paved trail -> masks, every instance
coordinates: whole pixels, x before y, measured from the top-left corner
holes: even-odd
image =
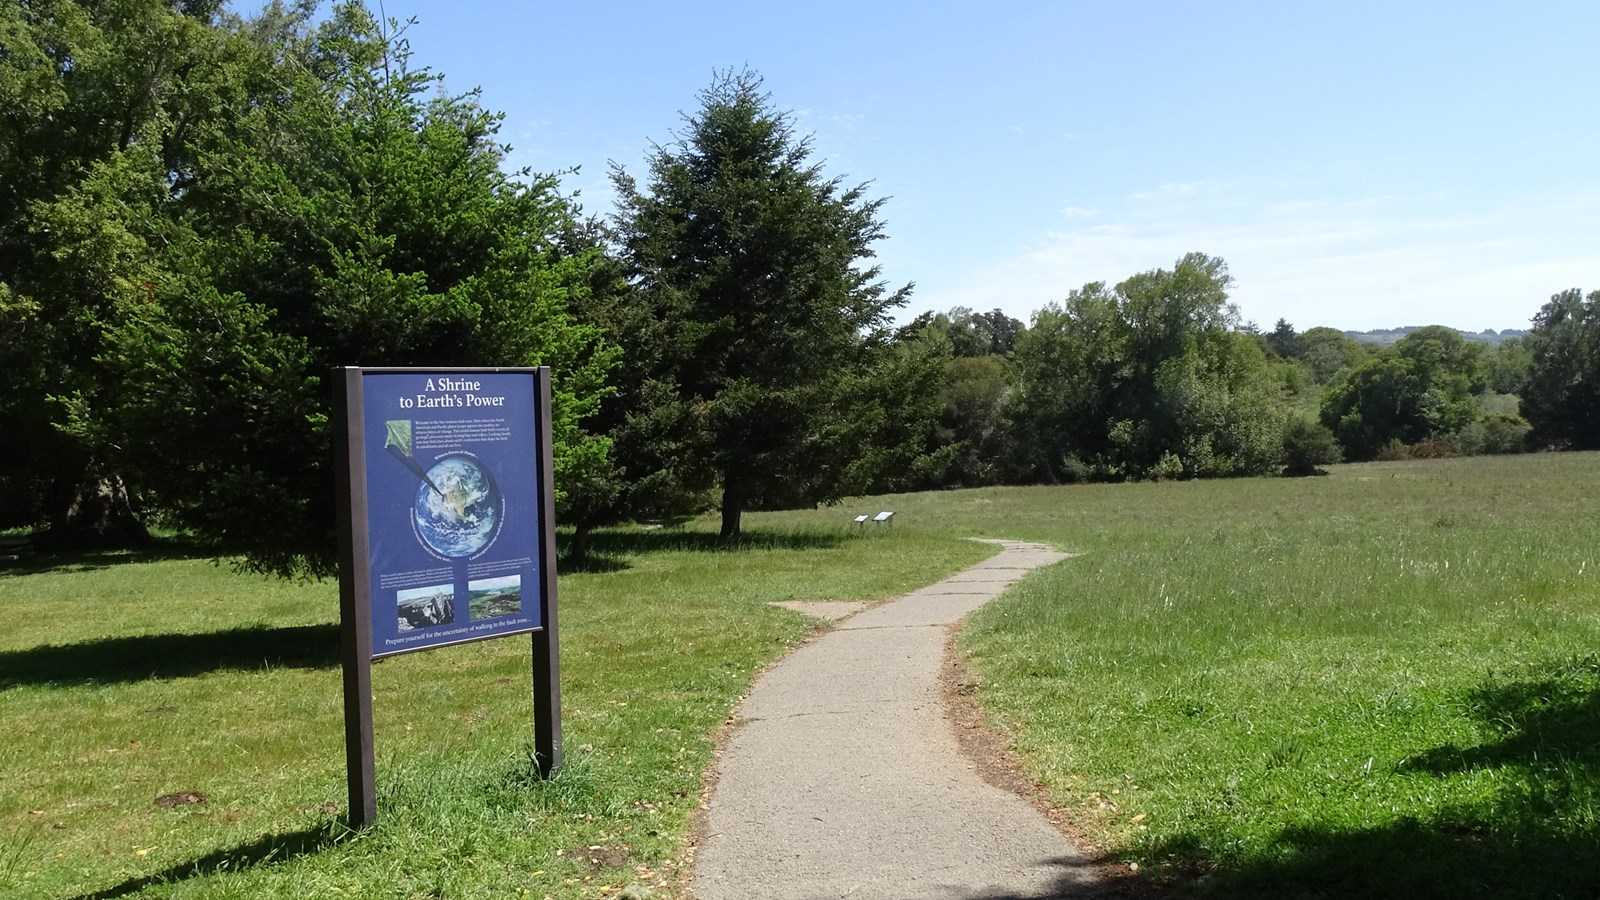
[[[836,629],[794,653],[761,678],[740,710],[740,722],[723,756],[695,866],[692,889],[701,900],[849,898],[985,900],[1092,897],[1098,893],[1087,859],[1027,802],[984,782],[962,756],[946,719],[937,684],[946,627],[997,596],[1029,570],[1068,557],[1044,545],[996,540],[1004,549],[996,556],[926,588],[844,620]]]

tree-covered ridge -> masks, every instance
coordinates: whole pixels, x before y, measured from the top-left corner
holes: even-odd
[[[1432,326],[1409,325],[1392,328],[1363,331],[1346,330],[1342,334],[1358,342],[1380,346],[1386,346],[1398,342],[1413,332]],[[1498,346],[1502,341],[1524,338],[1529,334],[1528,330],[1507,328],[1500,330],[1488,329],[1478,332],[1471,332],[1455,329],[1464,340],[1483,343],[1491,346]]]

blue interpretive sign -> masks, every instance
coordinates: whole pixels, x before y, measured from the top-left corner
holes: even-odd
[[[499,636],[530,633],[535,755],[541,776],[547,776],[562,764],[557,622],[550,369],[542,368],[407,369],[342,367],[334,371],[333,411],[339,550],[341,636],[346,749],[351,825],[363,829],[377,816],[372,701],[372,660],[379,657]]]
[[[362,378],[361,423],[364,448],[366,559],[371,610],[371,656],[377,657],[542,628],[540,544],[545,526],[541,493],[535,373],[530,371],[366,371]]]

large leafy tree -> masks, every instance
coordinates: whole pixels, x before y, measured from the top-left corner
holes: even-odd
[[[1480,413],[1478,398],[1488,387],[1488,369],[1483,359],[1483,345],[1467,343],[1458,331],[1442,326],[1430,326],[1412,331],[1393,346],[1355,366],[1343,380],[1331,387],[1321,407],[1322,423],[1334,431],[1349,458],[1359,460],[1372,459],[1390,441],[1408,444],[1427,439],[1449,437],[1473,422]]]
[[[95,322],[94,376],[62,396],[69,433],[153,496],[165,513],[265,571],[323,573],[333,566],[331,441],[325,373],[336,365],[553,365],[558,482],[565,486],[605,467],[605,441],[584,437],[577,424],[594,409],[611,356],[594,329],[576,324],[567,310],[587,285],[592,255],[564,253],[557,240],[571,214],[551,179],[504,174],[504,148],[495,138],[499,118],[467,97],[443,94],[438,76],[410,66],[407,53],[360,4],[342,4],[318,24],[305,4],[292,9],[271,5],[257,19],[206,23],[213,55],[195,66],[211,75],[211,91],[176,116],[155,117],[138,139],[90,168],[86,178],[34,216],[61,236],[53,254],[82,263],[69,271],[108,272],[79,292],[113,312]]]
[[[659,458],[681,484],[719,489],[723,536],[736,536],[746,507],[826,501],[867,485],[886,467],[908,468],[925,448],[933,416],[916,420],[904,401],[908,393],[933,401],[944,357],[898,346],[888,326],[889,311],[905,302],[910,286],[890,291],[871,262],[873,244],[882,237],[881,199],[868,199],[866,185],[849,187],[813,162],[810,140],[796,134],[791,116],[774,108],[757,75],[744,71],[719,74],[673,143],[654,148],[643,186],[619,167],[612,172],[620,203],[614,226],[642,298],[652,312],[655,362],[645,385],[658,435],[677,435],[676,441],[656,445]]]
[[[1585,295],[1578,289],[1569,289],[1553,296],[1534,317],[1532,330],[1523,342],[1531,358],[1521,396],[1521,413],[1533,428],[1531,439],[1537,445],[1575,449],[1600,449],[1600,290]]]
[[[62,544],[114,544],[138,541],[145,533],[131,510],[127,490],[99,447],[66,430],[69,398],[97,396],[108,375],[100,361],[105,333],[130,309],[149,302],[163,270],[154,248],[174,239],[163,209],[184,183],[167,178],[181,170],[197,118],[229,105],[228,84],[237,71],[231,43],[219,27],[218,1],[139,0],[87,3],[69,0],[0,4],[0,363],[8,384],[0,402],[0,526],[45,525],[47,539]]]
[[[1296,336],[1294,343],[1294,356],[1308,365],[1317,384],[1328,384],[1369,356],[1366,348],[1340,331],[1332,328],[1320,326],[1309,329]]]
[[[1082,477],[1102,478],[1203,477],[1264,473],[1278,463],[1286,409],[1279,388],[1270,376],[1259,341],[1241,328],[1237,312],[1228,299],[1229,275],[1222,259],[1189,253],[1172,268],[1139,273],[1108,289],[1104,283],[1092,283],[1038,312],[1014,351],[1018,383],[1012,411],[1025,434],[1035,477],[1053,480]]]
[[[1006,416],[1007,401],[1012,391],[1009,366],[1004,356],[990,354],[949,359],[940,396],[942,407],[939,418],[939,436],[942,443],[953,447],[951,463],[940,481],[943,486],[973,487],[996,483],[1010,475],[1014,448],[1010,424]]]
[[[991,355],[1006,356],[1013,350],[1018,337],[1024,329],[1023,323],[1008,316],[998,308],[986,313],[977,313],[969,308],[958,306],[945,313],[939,313],[928,318],[928,326],[944,334],[950,342],[953,355],[959,358],[971,358]]]

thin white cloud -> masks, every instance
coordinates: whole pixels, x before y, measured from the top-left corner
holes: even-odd
[[[1568,287],[1600,288],[1600,193],[1523,197],[1465,210],[1442,196],[1377,195],[1342,199],[1256,199],[1237,184],[1200,181],[1168,184],[1131,194],[1123,211],[1102,210],[1098,222],[1049,230],[1031,247],[943,285],[924,278],[915,304],[920,308],[999,307],[1020,318],[1089,281],[1115,282],[1139,271],[1169,266],[1186,252],[1199,251],[1225,258],[1236,281],[1231,294],[1247,318],[1267,325],[1282,316],[1302,328],[1317,325],[1358,328],[1437,323],[1470,329],[1523,327],[1549,295]]]

